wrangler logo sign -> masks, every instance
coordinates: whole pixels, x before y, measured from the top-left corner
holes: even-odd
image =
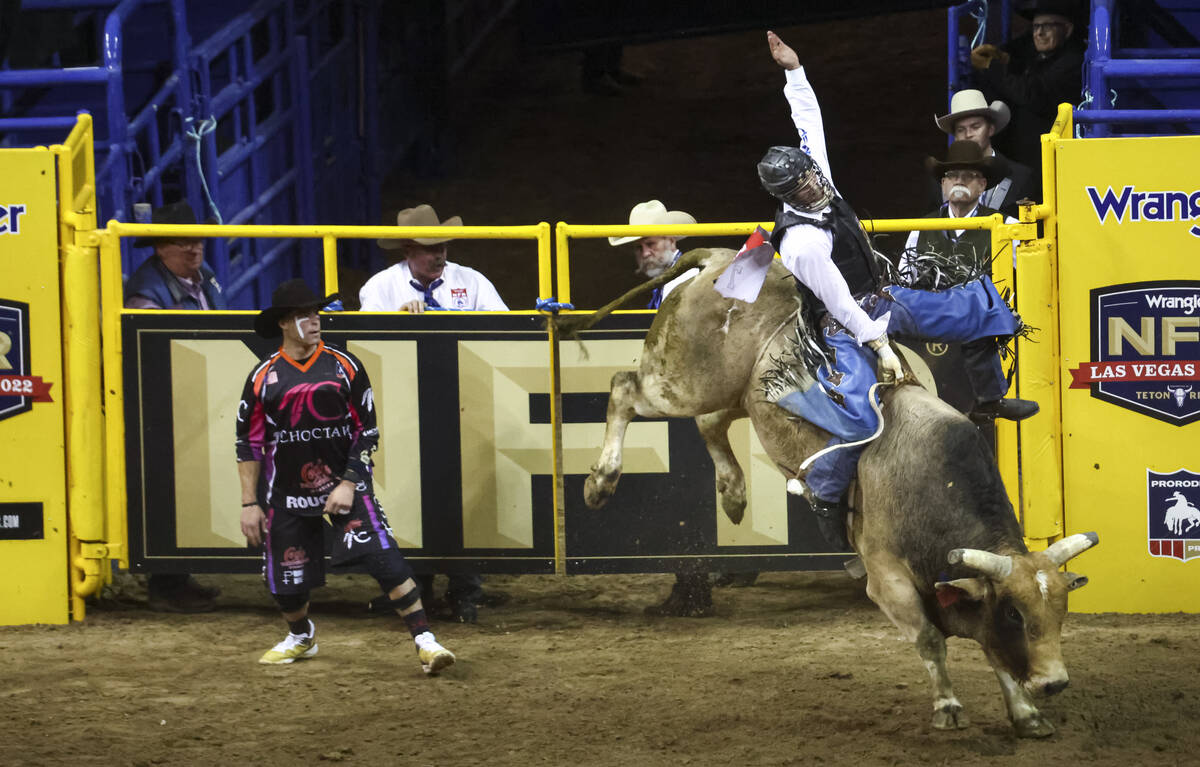
[[[1200,221],[1200,191],[1187,192],[1175,190],[1141,192],[1131,185],[1126,185],[1116,192],[1110,185],[1102,195],[1095,186],[1085,187],[1099,223],[1106,224],[1110,214],[1118,225],[1133,221]],[[1188,232],[1200,238],[1200,225],[1193,225]]]
[[[1091,290],[1091,334],[1092,360],[1072,369],[1071,388],[1090,388],[1093,397],[1181,426],[1200,419],[1200,281],[1164,281],[1123,284]]]

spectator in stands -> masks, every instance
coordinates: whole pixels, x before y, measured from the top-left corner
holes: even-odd
[[[133,247],[153,246],[154,254],[145,260],[130,277],[125,287],[125,307],[135,309],[223,310],[228,307],[214,273],[204,262],[204,241],[198,238],[144,237],[133,240]],[[187,573],[151,573],[147,579],[148,601],[152,610],[184,613],[205,612],[215,608],[219,589],[203,586]],[[153,213],[151,224],[197,224],[193,210],[185,200],[158,207]]]
[[[1008,174],[986,190],[978,203],[1011,216],[1018,215],[1018,200],[1040,197],[1038,179],[1029,167],[1003,157],[992,145],[992,137],[1003,130],[1009,123],[1010,111],[1003,101],[994,101],[989,105],[980,90],[969,89],[957,92],[952,96],[949,114],[935,118],[935,125],[955,139],[973,141],[981,147],[984,156],[996,158],[1007,166]],[[939,207],[944,201],[941,178],[931,178],[931,195],[930,208]]]
[[[986,217],[1000,212],[984,205],[982,199],[987,190],[1007,176],[1003,160],[987,156],[976,142],[966,139],[954,141],[948,148],[944,162],[930,156],[926,161],[926,166],[931,175],[940,182],[945,202],[935,211],[928,214],[928,218]],[[947,287],[944,278],[948,264],[977,265],[987,272],[991,259],[991,240],[989,230],[941,230],[910,233],[900,263],[901,271],[914,287],[932,290]],[[1016,223],[1016,218],[1006,217],[1007,223]]]
[[[1084,44],[1079,36],[1074,36],[1077,5],[1073,0],[1037,0],[1032,6],[1018,13],[1031,20],[1030,32],[1000,47],[988,44],[977,47],[970,53],[976,81],[987,98],[1004,100],[1012,110],[1012,124],[1001,145],[1008,155],[1019,162],[1035,168],[1041,168],[1040,136],[1052,127],[1059,104],[1065,102],[1075,104],[1080,101]]]
[[[361,310],[366,311],[393,311],[421,313],[429,309],[472,311],[508,311],[507,307],[490,281],[477,270],[447,261],[447,243],[453,240],[452,236],[378,241],[381,249],[401,251],[404,259],[370,278],[360,290]],[[500,592],[483,592],[483,577],[477,573],[453,573],[448,575],[448,586],[441,600],[434,600],[433,574],[416,575],[416,580],[434,616],[438,609],[449,610],[450,617],[461,622],[477,622],[478,606],[493,606],[504,602],[508,597]],[[438,226],[450,228],[463,225],[461,217],[455,215],[442,222],[431,205],[424,204],[402,210],[397,215],[397,226]],[[385,614],[391,611],[383,597],[371,601],[370,612]]]
[[[507,307],[490,281],[476,270],[447,261],[447,242],[452,241],[453,236],[427,238],[378,240],[382,249],[401,251],[402,260],[370,278],[360,290],[361,310],[366,311],[395,311],[421,313],[428,309],[471,311],[508,311]],[[462,218],[456,215],[440,222],[434,209],[427,203],[402,210],[397,215],[397,227],[424,226],[456,227],[462,225]]]
[[[651,616],[708,617],[714,614],[711,592],[712,585],[707,570],[685,562],[675,573],[675,582],[669,595],[663,603],[646,607],[645,613]],[[628,236],[608,238],[613,247],[633,244],[637,264],[636,272],[648,278],[656,277],[674,264],[681,254],[677,246],[683,236],[657,236],[649,237]],[[695,218],[684,211],[670,211],[657,199],[636,204],[630,212],[628,224],[635,226],[659,226],[696,224]],[[646,308],[657,309],[672,290],[699,273],[699,269],[691,269],[654,291]]]

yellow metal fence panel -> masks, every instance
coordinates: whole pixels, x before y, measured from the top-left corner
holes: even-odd
[[[5,275],[0,288],[0,624],[65,623],[68,619],[66,483],[64,454],[63,383],[58,260],[58,229],[54,155],[44,150],[0,150],[0,274]]]
[[[1087,612],[1200,611],[1200,258],[1200,200],[1195,169],[1200,166],[1200,136],[1072,140],[1059,143],[1057,154],[1060,313],[1065,512],[1068,532],[1097,530],[1102,545],[1070,565],[1091,577],[1091,585],[1072,596],[1072,609]]]

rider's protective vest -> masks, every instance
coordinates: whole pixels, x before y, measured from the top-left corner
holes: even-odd
[[[846,281],[852,295],[856,297],[878,290],[880,282],[880,273],[873,252],[858,218],[847,202],[839,196],[834,196],[828,210],[819,220],[798,214],[780,205],[770,241],[778,253],[785,231],[792,226],[807,225],[831,231],[833,242],[831,258]],[[806,304],[815,308],[815,317],[825,313],[825,307],[806,286],[802,286],[806,299]]]

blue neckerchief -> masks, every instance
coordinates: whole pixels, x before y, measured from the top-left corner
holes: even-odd
[[[410,280],[410,285],[415,289],[423,293],[423,299],[426,306],[433,308],[442,308],[433,295],[433,290],[442,285],[444,280],[437,278],[428,287],[422,286],[417,280]]]

